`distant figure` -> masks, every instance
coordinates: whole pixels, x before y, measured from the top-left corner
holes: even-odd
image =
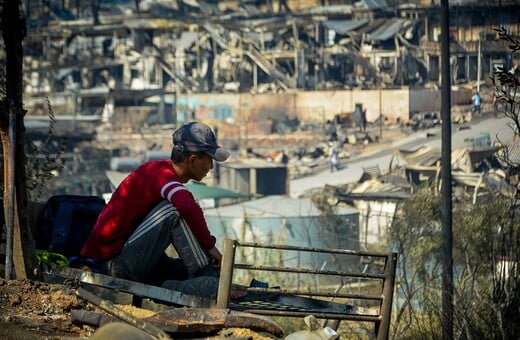
[[[359,128],[361,132],[365,132],[366,128],[367,119],[366,118],[366,108],[363,107],[363,104],[359,103],[356,103],[354,112],[352,113],[352,117],[354,121]]]
[[[476,92],[472,97],[472,98],[474,105],[472,113],[478,113],[479,116],[481,113],[481,98],[478,92]]]
[[[367,121],[366,116],[367,109],[365,108],[362,109],[362,110],[360,122],[360,128],[362,132],[365,132],[366,130],[366,125]]]
[[[329,136],[329,141],[337,141],[338,139],[338,135],[336,125],[336,123],[332,121],[328,120],[327,121],[327,126],[326,131],[328,138]]]
[[[498,114],[498,102],[499,104],[498,98],[496,93],[494,93],[492,102],[493,106],[493,112],[494,118],[497,118]]]
[[[279,7],[278,12],[291,12],[291,11],[288,5],[287,0],[279,0]]]
[[[338,146],[336,142],[333,142],[329,145],[331,145],[329,152],[329,160],[330,170],[331,174],[334,170],[334,169],[338,170],[340,169],[339,160],[339,150]]]

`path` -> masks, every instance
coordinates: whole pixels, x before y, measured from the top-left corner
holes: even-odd
[[[362,154],[347,160],[342,160],[345,168],[331,173],[327,170],[312,176],[291,180],[290,185],[290,197],[299,197],[309,190],[322,187],[326,185],[340,185],[356,182],[362,174],[363,168],[378,165],[383,172],[388,168],[395,152],[400,149],[414,149],[420,146],[436,147],[441,148],[441,128],[437,127],[432,129],[416,132],[403,139],[396,141],[389,145],[385,145],[385,149],[381,150],[376,150],[370,153]],[[490,115],[487,115],[474,121],[467,125],[469,129],[459,129],[459,125],[452,125],[452,149],[456,149],[465,146],[464,139],[477,136],[481,133],[490,133],[492,143],[497,140],[497,135],[500,140],[507,142],[511,141],[513,133],[509,125],[511,120],[505,117],[494,118]]]

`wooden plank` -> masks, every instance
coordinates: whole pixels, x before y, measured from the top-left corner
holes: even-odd
[[[260,315],[233,311],[226,309],[207,309],[185,308],[176,308],[163,311],[141,319],[167,333],[174,334],[213,333],[224,328],[247,328],[259,332],[266,332],[274,335],[279,338],[284,337],[284,331],[279,325],[270,319]],[[98,327],[111,322],[116,321],[115,317],[90,311],[82,310],[71,310],[71,319],[73,323],[84,323]]]
[[[224,328],[234,328],[232,327],[246,328],[261,332],[267,332],[278,337],[283,337],[284,333],[283,329],[275,322],[268,318],[258,315],[226,309],[211,309],[189,308],[172,308],[143,319],[159,327],[170,325],[175,325],[178,333],[201,332],[207,332],[211,330],[218,330]]]
[[[43,274],[48,277],[50,276],[49,280],[60,278],[76,280],[82,284],[86,284],[105,287],[129,293],[143,297],[154,299],[182,306],[205,308],[210,308],[215,306],[216,302],[213,300],[186,294],[164,288],[118,278],[93,272],[89,272],[78,269],[65,267],[66,268],[54,267]]]
[[[163,330],[158,328],[150,323],[142,319],[140,319],[113,305],[110,301],[102,299],[98,297],[94,294],[80,287],[77,291],[78,295],[99,307],[107,312],[128,323],[144,331],[155,339],[171,339]]]
[[[88,290],[93,293],[97,296],[104,299],[108,300],[115,304],[126,305],[134,305],[134,295],[130,293],[115,290],[107,287],[99,286],[89,285]]]

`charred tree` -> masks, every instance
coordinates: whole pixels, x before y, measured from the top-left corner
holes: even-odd
[[[25,137],[23,98],[23,90],[22,69],[23,55],[22,42],[26,34],[26,23],[20,11],[20,1],[2,1],[1,24],[2,34],[5,46],[6,64],[5,95],[0,106],[0,135],[2,142],[4,161],[4,209],[6,220],[11,220],[13,230],[12,257],[16,278],[21,279],[27,278],[36,280],[38,273],[38,262],[35,251],[34,241],[28,219],[28,202],[26,176]],[[6,185],[9,173],[5,169],[14,169],[14,182],[12,186]],[[13,206],[7,206],[8,198],[14,196]],[[12,187],[13,192],[8,192],[8,187]],[[14,153],[13,159],[6,157]],[[6,267],[6,273],[11,272]],[[9,163],[14,161],[14,165]]]

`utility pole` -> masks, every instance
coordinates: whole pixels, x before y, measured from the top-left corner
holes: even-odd
[[[378,85],[379,105],[379,141],[381,142],[383,138],[382,133],[384,120],[382,112],[382,80],[379,80]]]
[[[480,89],[481,73],[481,40],[479,37],[478,46],[477,67],[477,89],[477,93],[480,93]]]
[[[449,0],[441,0],[441,73],[442,77],[441,100],[442,133],[441,154],[441,178],[442,182],[441,191],[442,233],[442,254],[443,258],[442,263],[442,316],[441,320],[442,334],[442,339],[447,340],[453,339],[453,271],[452,248],[452,189],[451,184],[452,180],[451,175],[451,87],[450,64],[449,19]]]

